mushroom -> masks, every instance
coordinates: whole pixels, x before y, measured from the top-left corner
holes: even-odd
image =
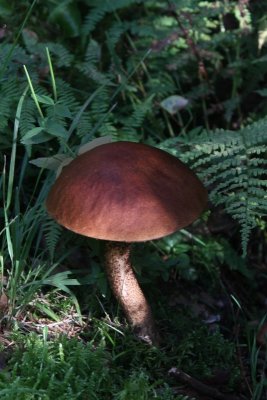
[[[47,209],[50,215],[60,224],[74,232],[90,237],[105,240],[105,268],[111,287],[127,318],[138,336],[149,343],[157,343],[158,336],[150,307],[140,287],[133,271],[130,258],[131,252],[131,244],[160,238],[170,234],[188,225],[196,219],[206,206],[207,198],[207,193],[201,182],[191,170],[175,157],[164,151],[144,144],[122,141],[112,143],[102,144],[80,155],[64,168],[52,187],[46,202]]]

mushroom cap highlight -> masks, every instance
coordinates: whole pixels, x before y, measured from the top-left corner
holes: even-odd
[[[48,212],[57,222],[72,231],[90,237],[114,241],[131,242],[145,241],[159,238],[170,234],[192,223],[200,214],[207,205],[207,191],[195,174],[185,165],[175,157],[164,151],[144,144],[123,141],[100,145],[80,155],[64,168],[52,187],[46,202]]]

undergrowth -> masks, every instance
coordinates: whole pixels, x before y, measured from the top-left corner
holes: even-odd
[[[248,320],[258,319],[256,290],[265,288],[266,234],[266,145],[267,141],[266,104],[266,4],[250,1],[152,1],[134,0],[49,2],[45,5],[13,0],[1,3],[0,56],[0,131],[0,175],[1,294],[0,301],[1,335],[14,330],[38,330],[36,326],[62,321],[71,310],[81,325],[85,314],[89,319],[98,316],[82,340],[61,336],[50,340],[44,328],[43,335],[15,333],[16,347],[0,377],[0,394],[3,399],[93,398],[191,400],[188,396],[175,392],[176,383],[168,375],[169,368],[178,367],[204,380],[214,376],[214,368],[231,370],[232,378],[226,382],[227,389],[236,390],[240,379],[244,381],[252,399],[260,400],[264,390],[265,379],[258,376],[259,351],[255,337],[248,340],[245,332],[238,334],[240,326],[247,332]],[[149,244],[137,246],[134,261],[139,280],[151,291],[152,307],[158,312],[159,324],[166,340],[162,349],[150,349],[134,340],[122,321],[123,317],[111,297],[102,268],[102,248],[96,241],[75,238],[46,216],[44,201],[58,170],[95,140],[129,140],[157,146],[179,157],[197,172],[209,190],[212,213],[222,212],[227,227],[222,231],[223,239],[209,222],[207,213],[191,230]],[[217,303],[203,313],[180,297],[179,311],[160,298],[170,285],[172,294],[177,285],[200,295],[199,288],[213,297],[220,292],[227,316],[221,323]],[[244,355],[240,348],[251,353],[250,362],[243,364]],[[250,379],[246,376],[248,363],[251,367]],[[62,297],[63,293],[68,299],[66,307]],[[186,307],[197,314],[194,319]],[[140,266],[147,265],[148,272]]]
[[[190,397],[175,394],[171,388],[172,380],[168,373],[172,366],[183,366],[183,371],[191,370],[193,365],[194,373],[201,377],[211,376],[209,368],[218,368],[229,367],[234,359],[231,351],[224,352],[226,346],[230,346],[219,334],[210,335],[204,329],[197,334],[192,332],[190,339],[186,343],[182,341],[180,346],[168,356],[168,350],[162,351],[155,348],[149,348],[144,344],[133,341],[130,337],[117,335],[115,330],[102,323],[96,322],[94,339],[85,342],[77,338],[69,338],[63,335],[56,337],[52,340],[48,340],[47,331],[44,327],[42,336],[32,332],[26,337],[17,332],[12,335],[17,344],[9,359],[7,369],[0,374],[0,394],[2,399],[50,399],[54,398],[65,399],[83,399],[87,398],[98,399],[146,399],[183,400]],[[239,380],[238,370],[232,369],[232,380],[233,385]],[[209,364],[203,359],[204,351],[208,352],[209,358]],[[195,353],[195,360],[192,359],[191,353]],[[218,353],[214,352],[214,343]],[[93,334],[88,331],[87,336]]]

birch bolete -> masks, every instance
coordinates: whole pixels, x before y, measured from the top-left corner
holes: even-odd
[[[157,334],[150,307],[139,285],[132,268],[130,256],[132,243],[157,239],[173,233],[193,222],[205,208],[207,200],[207,192],[198,178],[191,170],[175,157],[164,151],[144,144],[123,141],[100,145],[82,154],[65,167],[55,182],[48,196],[46,204],[48,212],[59,224],[79,234],[94,238],[105,240],[105,267],[110,285],[128,320],[139,337],[150,343],[157,343]]]

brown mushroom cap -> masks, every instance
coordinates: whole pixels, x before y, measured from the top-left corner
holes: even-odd
[[[207,198],[207,193],[201,182],[191,170],[175,157],[159,149],[147,145],[125,141],[105,144],[94,148],[79,156],[63,169],[49,193],[46,204],[49,214],[60,224],[73,231],[86,236],[100,239],[129,242],[144,241],[159,238],[170,234],[188,225],[196,219],[206,206]]]

